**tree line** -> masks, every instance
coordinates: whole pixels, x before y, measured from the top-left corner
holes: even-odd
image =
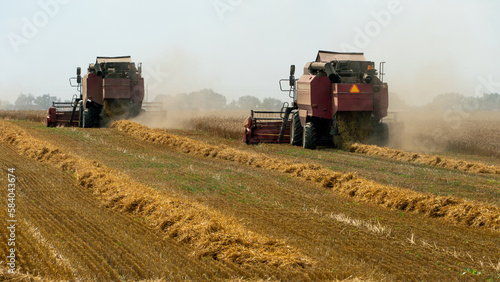
[[[204,89],[188,93],[182,93],[174,95],[159,95],[155,97],[154,102],[163,102],[164,108],[172,110],[239,110],[259,109],[264,110],[277,110],[281,109],[283,102],[275,98],[265,98],[261,100],[253,96],[246,96],[240,97],[236,100],[228,103],[226,97],[221,94],[217,93],[211,89]],[[40,96],[35,96],[31,94],[25,94],[21,93],[16,99],[14,104],[9,103],[8,101],[0,100],[0,109],[5,110],[45,110],[52,106],[52,102],[58,102],[62,100],[55,96],[48,94],[44,94]]]
[[[281,100],[274,98],[268,98],[260,99],[254,96],[249,95],[240,97],[236,100],[228,102],[225,96],[216,92],[211,89],[203,89],[198,91],[173,95],[159,95],[155,97],[154,102],[163,102],[164,106],[167,110],[246,110],[254,109],[257,110],[280,110],[283,104]],[[472,97],[466,96],[456,93],[446,93],[438,95],[431,102],[424,106],[420,107],[413,107],[409,106],[395,94],[390,93],[391,104],[399,104],[401,109],[413,109],[424,108],[428,110],[438,110],[449,109],[461,105],[465,105],[464,109],[468,111],[500,111],[500,94],[496,93],[486,93],[479,97]],[[31,94],[25,94],[21,93],[16,99],[14,104],[9,103],[8,101],[0,100],[0,109],[5,110],[45,110],[52,106],[52,102],[61,100],[60,98],[46,94],[35,96]]]
[[[8,101],[0,100],[0,109],[5,110],[46,110],[52,106],[52,102],[57,101],[61,101],[61,99],[55,96],[51,96],[50,94],[44,94],[39,96],[35,96],[31,94],[26,94],[20,93],[14,103],[14,104],[9,103]]]
[[[496,93],[485,93],[479,97],[472,97],[466,96],[456,93],[442,93],[444,94],[437,95],[431,102],[421,108],[423,108],[438,111],[457,108],[458,107],[466,111],[500,111],[500,94]]]

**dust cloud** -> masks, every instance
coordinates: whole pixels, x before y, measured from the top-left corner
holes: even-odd
[[[427,110],[425,109],[417,109],[393,112],[383,121],[389,125],[390,135],[390,140],[388,147],[410,151],[429,153],[447,153],[476,155],[499,159],[500,157],[500,140],[498,137],[498,130],[500,127],[500,112],[473,112],[446,110],[440,112]]]
[[[136,117],[128,120],[133,121],[152,128],[159,128],[180,129],[184,129],[188,128],[189,121],[191,117],[187,115],[174,112],[170,112],[165,110],[166,111],[156,112],[150,111],[142,113]]]
[[[157,96],[162,95],[168,95],[172,96],[181,93],[187,93],[206,88],[211,88],[219,80],[218,75],[214,72],[204,72],[203,63],[204,59],[189,53],[188,49],[180,48],[174,48],[153,56],[143,62],[143,75],[145,79],[146,97],[146,102],[154,101]]]
[[[201,130],[214,133],[219,137],[230,138],[240,138],[243,134],[243,124],[245,120],[249,115],[249,111],[243,110],[216,110],[212,111],[206,110],[199,111],[189,110],[166,110],[161,112],[145,112],[130,120],[149,127],[151,128],[174,129],[182,129]]]

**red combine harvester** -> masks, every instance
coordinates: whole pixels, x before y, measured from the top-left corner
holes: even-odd
[[[280,79],[280,87],[282,91],[288,91],[293,101],[290,107],[286,102],[280,111],[252,111],[250,117],[246,120],[244,140],[247,144],[264,143],[282,143],[289,142],[293,145],[300,145],[308,149],[315,149],[317,145],[332,145],[336,147],[341,147],[345,144],[353,142],[363,142],[368,141],[380,144],[386,142],[389,134],[387,125],[380,121],[387,115],[388,103],[388,86],[383,81],[383,63],[380,63],[380,74],[375,68],[374,62],[367,61],[362,53],[344,53],[325,51],[319,51],[315,61],[305,64],[304,73],[300,79],[296,80],[294,76],[295,66],[291,66],[289,79]],[[282,84],[285,80],[289,82],[289,90],[284,90]]]
[[[97,57],[96,63],[89,65],[87,74],[81,77],[81,69],[77,67],[77,76],[70,79],[70,84],[78,89],[79,97],[75,95],[71,102],[53,102],[53,106],[48,109],[47,126],[77,126],[86,128],[107,126],[112,120],[128,118],[137,116],[141,112],[144,96],[144,80],[141,74],[141,63],[136,67],[130,56],[123,56],[121,57]]]

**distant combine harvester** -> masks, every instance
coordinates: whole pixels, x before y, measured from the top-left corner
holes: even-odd
[[[138,116],[145,107],[151,110],[161,110],[161,103],[148,103],[144,102],[144,79],[142,76],[142,63],[137,64],[131,61],[131,56],[123,56],[119,57],[97,57],[96,63],[90,63],[87,72],[82,78],[81,73],[81,68],[77,67],[77,76],[70,78],[70,85],[78,89],[79,95],[74,95],[71,102],[53,102],[53,106],[48,109],[47,126],[50,127],[62,125],[65,126],[75,126],[87,128],[96,127],[106,127],[114,120],[132,118]]]

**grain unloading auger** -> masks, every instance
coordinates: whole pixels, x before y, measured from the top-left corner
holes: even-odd
[[[305,64],[304,73],[298,80],[294,79],[295,65],[291,66],[288,91],[293,100],[290,106],[286,102],[280,111],[252,111],[250,116],[245,123],[245,130],[244,141],[249,144],[262,143],[282,143],[289,142],[293,145],[300,145],[308,149],[315,149],[317,145],[331,145],[338,147],[354,142],[364,142],[368,140],[373,143],[383,144],[387,141],[389,134],[387,125],[380,121],[387,115],[388,103],[388,86],[383,81],[383,63],[380,64],[380,73],[377,73],[374,62],[367,61],[362,53],[354,53],[319,51],[315,61]],[[282,83],[285,79],[279,82],[282,89]]]
[[[87,72],[82,78],[81,73],[81,69],[77,67],[77,76],[70,79],[70,84],[78,89],[79,95],[74,96],[71,102],[53,102],[53,106],[48,109],[47,126],[77,126],[86,128],[107,126],[114,120],[132,118],[140,114],[143,108],[156,109],[161,108],[161,105],[144,103],[144,79],[142,76],[142,65],[133,63],[130,56],[123,56],[121,57],[97,57],[96,63],[89,65]]]

